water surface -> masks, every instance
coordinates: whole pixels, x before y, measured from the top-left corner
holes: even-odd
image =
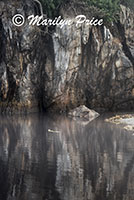
[[[0,200],[134,200],[134,137],[132,132],[129,132],[116,125],[105,122],[104,121],[102,116],[88,124],[69,119],[63,116],[55,116],[31,115],[29,116],[17,117],[0,117]]]

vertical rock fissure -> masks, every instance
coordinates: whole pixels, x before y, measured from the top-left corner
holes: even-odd
[[[6,39],[4,35],[4,33],[2,21],[0,17],[0,50],[1,48],[0,55],[0,65],[3,61],[5,56],[5,45],[4,42],[5,44],[5,39]]]
[[[128,58],[131,62],[133,66],[133,70],[134,68],[134,57],[133,57],[129,48],[126,41],[125,32],[124,28],[120,23],[119,21],[117,25],[118,29],[118,32],[121,39],[122,47],[123,45],[123,50],[126,56],[127,58],[128,56]]]

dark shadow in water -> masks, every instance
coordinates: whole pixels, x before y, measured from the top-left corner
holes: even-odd
[[[134,200],[134,137],[131,133],[126,131],[115,125],[104,122],[103,117],[101,117],[93,121],[88,124],[77,121],[71,120],[63,116],[51,116],[30,115],[32,116],[16,117],[0,117],[0,200]]]

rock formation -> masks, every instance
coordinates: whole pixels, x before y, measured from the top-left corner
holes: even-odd
[[[71,117],[76,119],[77,120],[81,119],[87,121],[91,121],[99,116],[99,114],[93,110],[88,109],[86,106],[82,105],[78,107],[69,111],[68,115]]]
[[[12,22],[12,18],[16,13],[20,13],[26,18],[32,14],[40,14],[40,6],[32,0],[18,1],[13,1],[9,0],[8,3],[5,1],[0,1],[0,102],[1,112],[11,113],[14,112],[32,112],[41,109],[47,109],[57,111],[65,111],[83,104],[92,109],[103,110],[123,110],[134,109],[134,21],[134,13],[128,8],[121,5],[120,18],[119,22],[110,26],[104,25],[100,27],[96,27],[83,25],[78,27],[74,24],[62,28],[56,27],[51,34],[46,32],[45,28],[40,28],[36,26],[29,26],[27,20],[22,27],[15,27]],[[72,8],[68,6],[62,8],[60,14],[65,18],[73,19],[78,14],[84,12],[88,15],[88,9],[83,7],[83,10],[78,9],[80,7],[74,4]]]

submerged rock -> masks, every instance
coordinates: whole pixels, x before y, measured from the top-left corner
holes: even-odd
[[[82,105],[72,110],[68,113],[68,116],[75,118],[79,118],[79,119],[91,121],[99,116],[99,113],[95,112],[95,111],[88,108],[84,105]]]
[[[127,114],[123,115],[117,115],[105,120],[107,122],[109,122],[117,124],[122,125],[124,129],[130,131],[134,131],[134,115],[132,114]]]

